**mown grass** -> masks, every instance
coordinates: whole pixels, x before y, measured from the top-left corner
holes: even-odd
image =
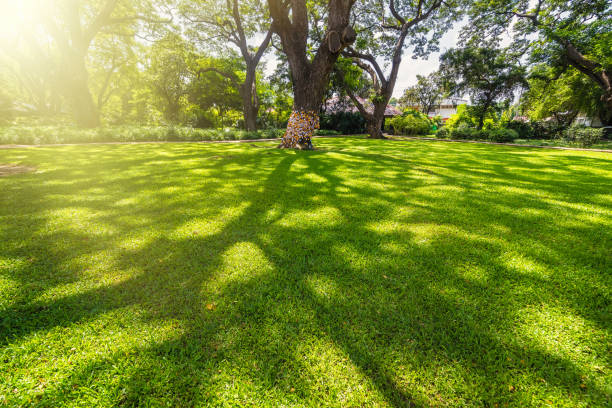
[[[581,148],[582,146],[562,140],[552,140],[530,139],[518,139],[514,141],[514,143],[523,145],[536,146],[543,146],[566,147],[576,147]],[[586,148],[593,149],[599,149],[612,150],[612,140],[600,140],[600,141]]]
[[[36,166],[37,172],[0,178],[0,406],[128,406],[400,406],[537,406],[578,407],[609,406],[611,392],[612,156],[606,153],[539,150],[485,145],[348,139],[316,139],[317,152],[288,151],[241,145],[166,144],[51,147],[0,151],[0,163]]]
[[[580,149],[585,148],[579,144],[566,141],[562,139],[516,139],[509,143],[527,146],[561,147],[578,148]],[[612,140],[602,139],[590,146],[586,147],[588,149],[612,150]],[[435,135],[429,135],[425,136],[418,136],[427,139],[435,138]],[[403,136],[392,136],[393,139],[401,139]],[[437,140],[444,141],[448,139],[439,139]]]

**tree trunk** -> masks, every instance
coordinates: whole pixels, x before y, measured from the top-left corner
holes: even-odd
[[[382,131],[382,127],[384,120],[384,114],[386,109],[387,103],[378,103],[374,105],[372,114],[366,117],[368,137],[372,139],[386,139]]]
[[[287,126],[287,130],[282,140],[281,147],[286,148],[294,148],[306,150],[314,150],[311,139],[316,129],[319,129],[319,109],[323,99],[329,75],[337,58],[336,54],[334,59],[330,58],[329,65],[325,65],[315,70],[311,65],[301,66],[301,61],[292,61],[291,56],[289,59],[291,70],[294,99],[293,109]]]
[[[251,67],[247,66],[247,70],[245,82],[240,85],[239,89],[242,99],[244,119],[245,121],[245,127],[247,131],[257,131],[257,120],[259,108],[259,102],[257,94],[256,81],[256,67]]]
[[[78,126],[86,128],[98,127],[100,123],[99,111],[94,102],[93,97],[90,91],[88,81],[88,74],[85,65],[84,57],[77,56],[66,60],[67,66],[65,67],[64,88],[65,95],[70,103],[75,121]]]
[[[604,112],[600,115],[600,119],[604,126],[612,126],[612,87],[606,90],[602,96],[602,100],[604,107]]]
[[[484,118],[485,114],[481,113],[478,119],[477,130],[482,130],[482,129],[484,125]]]
[[[87,82],[75,81],[70,85],[75,88],[69,92],[75,121],[78,126],[85,128],[91,128],[98,127],[100,124],[99,112],[93,101],[93,99],[88,87]]]
[[[319,125],[319,117],[318,113],[328,81],[330,74],[342,48],[354,42],[356,38],[356,34],[349,25],[351,8],[354,4],[354,0],[330,0],[328,4],[327,33],[324,41],[320,43],[313,58],[309,58],[308,36],[309,32],[309,24],[306,0],[296,0],[289,2],[278,0],[268,0],[270,14],[273,20],[271,29],[280,37],[283,50],[287,57],[291,74],[294,97],[293,111],[280,147],[291,148],[312,149],[311,137]]]
[[[488,101],[482,106],[482,109],[478,116],[478,119],[477,130],[481,131],[484,125],[484,121],[489,108],[490,107],[492,102]]]
[[[319,129],[319,114],[315,111],[301,110],[295,110],[295,107],[288,121],[287,129],[282,139],[280,147],[285,148],[294,148],[304,150],[314,150],[311,139],[316,129]]]

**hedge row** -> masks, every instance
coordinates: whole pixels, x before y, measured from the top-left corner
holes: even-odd
[[[283,137],[284,129],[271,129],[252,132],[235,129],[201,129],[186,127],[150,127],[128,126],[87,129],[65,126],[12,126],[10,127],[0,127],[0,144],[22,144],[26,145],[39,144],[85,143],[108,142],[137,142],[160,141],[213,141],[267,139]],[[323,130],[316,133],[323,135],[339,134],[337,132]]]
[[[452,129],[446,128],[446,127],[439,130],[436,134],[436,138],[442,138],[458,140],[484,140],[501,143],[505,143],[512,142],[518,138],[518,133],[511,129],[499,128],[501,129],[479,130],[461,125],[460,126]]]

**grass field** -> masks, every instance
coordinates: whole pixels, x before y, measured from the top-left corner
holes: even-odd
[[[237,407],[384,406],[587,407],[610,406],[612,391],[612,154],[418,141],[376,141],[354,138],[316,140],[317,152],[286,151],[241,144],[92,145],[0,150],[0,164],[21,164],[37,171],[0,177],[0,405],[58,407],[164,406]]]

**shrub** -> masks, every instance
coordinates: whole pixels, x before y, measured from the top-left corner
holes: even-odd
[[[432,121],[425,115],[417,111],[411,110],[406,110],[401,116],[397,116],[389,120],[388,124],[392,127],[394,134],[400,135],[428,135],[432,129],[433,125]]]
[[[598,142],[602,137],[604,132],[603,128],[594,128],[578,126],[574,126],[565,130],[563,134],[565,139],[569,142],[579,145],[582,147],[589,147],[593,145]]]
[[[485,132],[479,131],[477,129],[470,127],[465,124],[462,124],[450,131],[451,139],[462,140],[477,140],[485,138]]]
[[[285,130],[283,129],[276,129],[270,128],[272,129],[268,129],[261,131],[260,132],[261,138],[267,138],[271,139],[276,138],[281,138],[284,134]]]
[[[459,126],[470,127],[475,126],[475,119],[469,114],[468,110],[468,106],[464,104],[457,106],[457,110],[455,114],[451,115],[449,119],[446,122],[445,126],[451,129],[459,128]]]
[[[339,112],[332,114],[322,114],[320,117],[320,126],[321,130],[331,130],[339,132],[342,134],[360,134],[366,132],[366,123],[363,117],[358,112]]]
[[[512,120],[505,124],[504,127],[512,130],[516,132],[519,138],[524,139],[533,139],[535,135],[534,126],[530,123],[520,121]]]
[[[565,125],[555,120],[544,121],[535,121],[529,122],[533,129],[533,139],[553,139],[564,138],[563,134],[566,127]]]
[[[487,139],[493,142],[504,143],[512,142],[518,138],[518,134],[515,130],[511,129],[506,129],[503,128],[499,129],[495,129],[488,131]]]
[[[442,139],[446,139],[450,138],[450,133],[451,133],[449,129],[445,127],[443,127],[438,130],[435,135],[436,137],[437,138]]]
[[[221,130],[217,129],[201,129],[175,126],[167,127],[125,126],[96,128],[97,129],[84,129],[68,126],[13,126],[9,127],[0,127],[0,144],[44,144],[67,143],[116,142],[163,141],[198,141],[231,140],[270,138],[279,138],[284,133],[284,129],[270,129],[253,132],[230,128]]]

